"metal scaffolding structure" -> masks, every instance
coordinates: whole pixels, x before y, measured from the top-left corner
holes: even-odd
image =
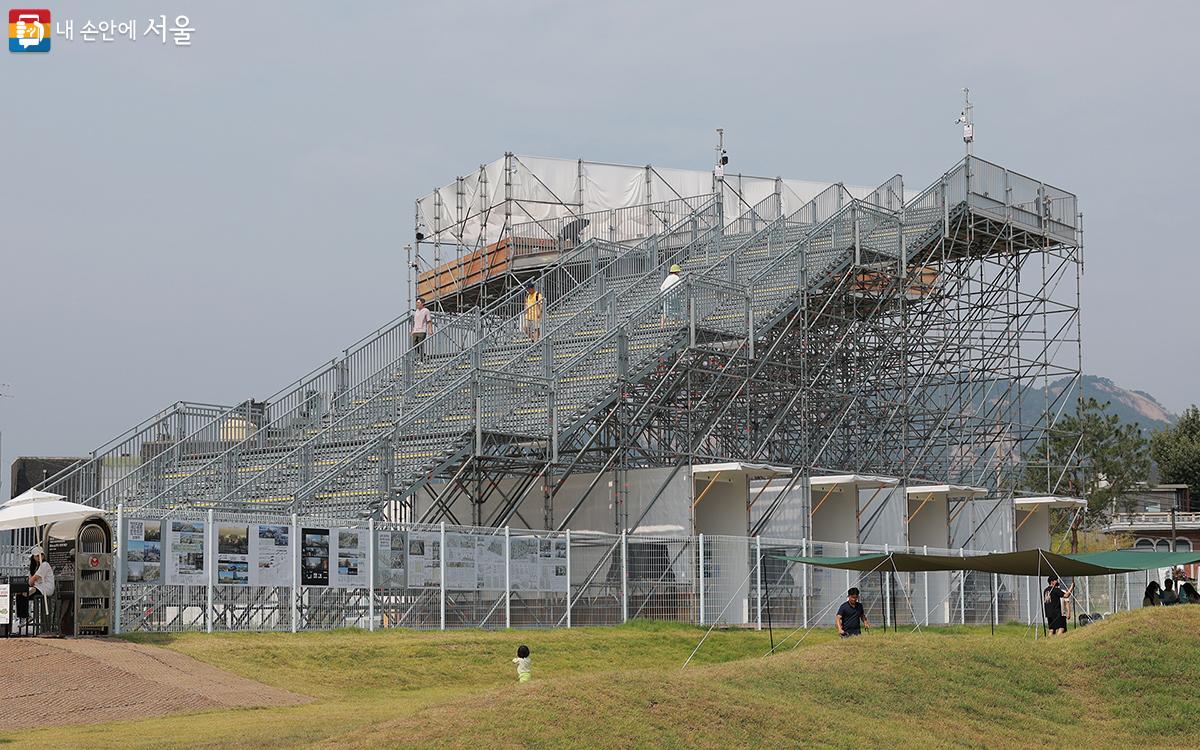
[[[802,201],[780,188],[749,205],[743,195],[731,206],[723,177],[714,178],[714,191],[621,209],[638,218],[638,232],[563,233],[579,213],[539,218],[556,224],[553,258],[521,275],[485,276],[488,290],[441,307],[430,337],[416,347],[409,341],[410,315],[404,314],[272,397],[231,407],[178,407],[135,428],[42,486],[78,501],[128,513],[217,510],[246,513],[309,513],[331,518],[566,530],[582,506],[612,506],[610,533],[636,530],[678,473],[695,465],[724,461],[762,462],[793,469],[783,489],[753,510],[751,534],[771,534],[779,507],[800,497],[809,476],[847,471],[895,476],[905,483],[948,482],[987,488],[997,513],[1010,513],[1033,446],[1051,430],[1076,394],[1081,368],[1079,297],[1083,237],[1075,195],[969,155],[924,190],[909,196],[899,175],[870,192],[833,184]],[[640,469],[663,469],[648,502],[628,502],[628,475]],[[679,283],[662,292],[661,281],[675,263],[684,269]],[[526,281],[542,296],[535,313],[526,305]],[[498,241],[515,245],[512,220],[504,221]],[[1051,466],[1044,491],[1054,493],[1057,473]],[[1049,383],[1070,379],[1051,399]]]

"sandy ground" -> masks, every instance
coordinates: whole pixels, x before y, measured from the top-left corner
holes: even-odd
[[[309,698],[267,686],[208,665],[167,649],[106,639],[66,639],[14,638],[0,640],[0,731],[109,721],[222,708],[276,706],[308,702]]]

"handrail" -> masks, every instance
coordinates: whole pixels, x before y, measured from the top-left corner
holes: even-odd
[[[296,493],[297,497],[314,495],[365,456],[371,455],[376,450],[379,437],[363,446],[352,455],[343,459],[334,467],[307,483]],[[537,342],[531,344],[509,359],[504,369],[525,361],[558,335],[573,330],[572,324],[593,305],[603,301],[604,297],[598,297],[588,305],[583,305],[565,320],[560,321]],[[732,257],[744,249],[757,245],[760,237],[787,223],[807,208],[807,205],[787,216],[767,221],[764,227],[739,243],[734,249],[722,256],[722,260]],[[675,261],[675,257],[662,258],[656,267],[645,273],[625,288],[617,298],[634,293],[644,281],[661,277],[663,268]],[[554,367],[556,375],[572,366],[582,358],[591,354],[614,334],[610,331],[599,338],[585,351],[568,360],[568,364]],[[655,307],[661,297],[660,292],[626,319],[632,320]],[[717,226],[706,231],[705,242],[713,235],[723,236],[723,227]],[[757,214],[758,208],[774,198],[768,197],[743,215]],[[809,203],[814,204],[828,192],[824,191]],[[719,265],[723,261],[719,260],[709,268]],[[845,190],[840,185],[830,187]],[[399,432],[401,425],[397,425],[395,430]]]
[[[34,488],[43,491],[62,488],[65,483],[92,467],[97,466],[111,454],[163,422],[182,413],[186,414],[188,409],[203,410],[226,410],[230,408],[223,405],[209,404],[194,402],[178,401],[158,412],[91,451],[90,457],[75,462],[39,482]],[[183,442],[186,437],[171,443],[175,446]],[[72,497],[72,501],[84,503],[84,499]]]
[[[394,381],[390,387],[381,389],[331,423],[324,426],[315,434],[265,467],[254,476],[243,481],[231,492],[224,494],[222,500],[235,495],[263,475],[278,467],[283,466],[300,451],[306,450],[310,444],[318,444],[328,433],[341,427],[352,419],[365,414],[371,414],[370,409],[384,396],[391,395],[395,387]],[[432,371],[406,388],[403,395],[408,396],[444,379],[447,372],[451,372],[466,363],[476,350],[484,348],[483,344],[496,332],[505,330],[525,314],[523,309],[491,329],[486,336],[482,336],[467,349],[442,363]],[[702,199],[699,206],[692,206],[690,214],[675,224],[672,231],[685,227],[713,205],[716,199],[711,196],[683,199],[687,205]],[[657,239],[655,235],[614,257],[605,266],[572,288],[584,288],[593,279],[601,276],[608,267]],[[183,478],[148,501],[148,505],[178,490],[181,484],[189,478]],[[547,316],[551,310],[563,305],[571,297],[569,293],[547,306]],[[584,257],[592,251],[589,247],[582,246],[571,257]],[[497,306],[503,305],[507,298],[517,299],[516,294],[522,290],[515,291],[499,301]],[[560,267],[572,261],[564,259],[556,265]],[[220,462],[214,459],[204,466],[210,467]],[[542,276],[552,274],[556,269],[547,269]],[[405,356],[411,356],[415,350],[410,348]]]
[[[310,481],[295,493],[297,497],[310,496],[317,493],[328,483],[337,478],[341,471],[347,470],[363,457],[373,453],[380,438],[378,437],[363,446],[352,455],[341,460],[336,466]],[[552,340],[556,334],[568,329],[571,324],[583,314],[591,312],[590,307],[605,300],[605,296],[598,296],[588,304],[582,305],[566,319],[557,322],[554,328],[543,334],[539,341],[532,343],[508,360],[503,369],[525,361],[532,354],[545,347],[548,340]],[[661,275],[661,269],[676,260],[677,253],[660,260],[659,264],[627,285],[618,297],[629,293],[647,279],[658,279]],[[722,236],[723,227],[717,225],[705,231],[705,242],[713,235]],[[786,220],[782,218],[769,222],[769,226],[743,241],[744,245],[752,244],[755,237],[767,231],[771,224]],[[772,198],[767,198],[748,211],[747,216]],[[415,421],[418,416],[423,416],[422,410],[404,422]],[[700,237],[687,245],[682,250],[701,242]],[[395,425],[394,432],[399,433],[403,423]],[[237,493],[229,493],[224,500]],[[583,288],[586,284],[581,284],[576,288]],[[497,330],[503,330],[503,326],[499,326]]]

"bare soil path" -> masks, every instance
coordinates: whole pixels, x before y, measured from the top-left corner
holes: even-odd
[[[109,639],[65,639],[13,638],[0,640],[0,731],[101,722],[222,708],[280,706],[309,702],[310,698],[255,682],[167,649]]]

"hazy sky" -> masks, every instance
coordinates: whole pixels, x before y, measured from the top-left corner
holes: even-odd
[[[1193,2],[825,3],[586,2],[424,3],[233,3],[159,0],[133,3],[51,3],[55,19],[74,18],[76,41],[55,40],[48,56],[5,54],[0,64],[4,142],[0,211],[4,306],[0,337],[0,401],[5,493],[12,456],[82,454],[178,399],[227,404],[272,393],[403,310],[403,246],[412,235],[413,198],[505,152],[707,169],[716,128],[725,127],[732,171],[875,185],[898,171],[917,190],[960,158],[960,88],[969,85],[976,104],[976,154],[1078,193],[1085,216],[1084,370],[1154,394],[1175,412],[1200,399],[1200,338],[1195,315],[1200,254],[1194,234],[1200,179],[1197,145],[1200,5]],[[146,17],[187,14],[196,30],[191,48],[140,38]],[[86,44],[78,36],[84,20],[139,19],[139,39]]]

